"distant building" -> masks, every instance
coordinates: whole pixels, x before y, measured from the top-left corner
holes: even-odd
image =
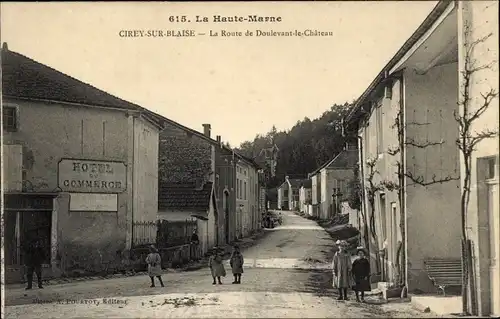
[[[216,237],[208,242],[218,245],[224,245],[232,242],[237,238],[254,230],[261,224],[258,215],[258,190],[256,190],[259,180],[257,172],[260,168],[254,161],[237,153],[223,143],[220,136],[216,136],[216,140],[211,138],[211,124],[203,124],[203,133],[189,128],[162,116],[165,127],[160,133],[159,156],[159,183],[165,187],[173,187],[178,184],[194,185],[197,190],[209,184],[213,187],[215,202],[213,216],[209,215],[204,217],[209,221],[213,218],[215,223],[213,236]],[[162,218],[169,219],[169,214],[162,214]],[[160,193],[159,198],[167,195]],[[243,177],[246,170],[246,178]]]
[[[312,195],[313,215],[323,219],[331,218],[335,215],[341,213],[342,203],[349,197],[349,182],[354,178],[354,168],[358,160],[358,151],[352,147],[346,147],[346,150],[342,151],[335,157],[321,166],[309,175],[311,179],[312,191]]]
[[[306,179],[302,184],[299,191],[299,211],[305,213],[309,215],[312,215],[312,183],[311,179]]]
[[[305,179],[291,179],[287,175],[284,182],[278,187],[278,208],[288,210],[299,210],[299,191],[301,186]]]

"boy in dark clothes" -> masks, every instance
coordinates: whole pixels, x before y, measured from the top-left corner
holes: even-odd
[[[356,300],[359,302],[364,302],[364,291],[371,291],[370,279],[369,281],[370,273],[370,265],[368,260],[365,255],[365,251],[363,247],[358,247],[357,250],[358,254],[358,258],[353,262],[352,267],[352,274],[354,278],[355,285],[354,290],[356,294]],[[359,298],[359,294],[361,294],[361,299]]]
[[[27,269],[27,277],[28,285],[26,291],[32,289],[33,274],[35,271],[37,278],[38,282],[38,286],[41,290],[43,288],[42,283],[42,263],[44,260],[44,253],[39,240],[34,241],[29,243],[25,250],[26,254],[25,265]]]

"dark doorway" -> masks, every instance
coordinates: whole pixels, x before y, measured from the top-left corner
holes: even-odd
[[[6,210],[5,213],[5,259],[6,265],[13,266],[23,265],[25,258],[24,254],[25,248],[35,240],[39,240],[44,252],[44,264],[50,264],[51,248],[51,227],[52,211],[24,211],[20,212]]]

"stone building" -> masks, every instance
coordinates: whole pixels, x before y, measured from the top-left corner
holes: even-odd
[[[47,254],[43,270],[46,276],[57,276],[63,273],[94,271],[118,267],[135,240],[132,226],[135,221],[155,221],[157,216],[157,189],[158,133],[161,127],[156,116],[141,107],[118,98],[20,54],[12,51],[4,44],[2,48],[2,83],[3,151],[5,231],[4,243],[7,281],[18,281],[22,279],[22,265],[25,258],[22,248],[33,239],[40,239]]]

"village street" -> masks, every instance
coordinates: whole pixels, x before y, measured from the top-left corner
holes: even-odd
[[[380,304],[375,297],[367,297],[367,304],[359,304],[353,301],[337,301],[335,292],[331,287],[330,265],[332,240],[325,231],[314,222],[295,215],[291,212],[283,212],[284,218],[283,225],[271,230],[258,244],[243,251],[245,259],[245,270],[241,285],[232,285],[229,265],[225,266],[229,276],[223,280],[223,285],[213,285],[208,268],[189,272],[168,273],[163,276],[166,287],[149,288],[149,278],[145,276],[71,283],[67,284],[47,286],[42,290],[36,289],[26,292],[22,287],[5,290],[5,313],[7,318],[54,318],[93,317],[214,318],[253,318],[344,317],[420,317],[426,315],[413,310],[408,303]]]

